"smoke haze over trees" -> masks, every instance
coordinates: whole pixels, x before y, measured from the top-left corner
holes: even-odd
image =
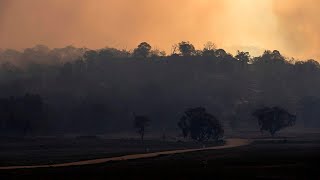
[[[151,130],[160,132],[164,129],[177,132],[177,122],[185,110],[194,107],[205,107],[208,113],[212,113],[226,128],[235,130],[243,128],[258,128],[258,124],[251,114],[257,108],[266,106],[270,107],[279,106],[297,115],[297,124],[301,127],[320,127],[320,122],[316,119],[319,105],[320,79],[320,65],[316,60],[299,61],[284,57],[279,51],[266,51],[258,57],[253,57],[247,52],[239,52],[234,56],[222,49],[217,48],[213,43],[207,43],[204,49],[197,49],[189,42],[176,43],[177,51],[173,54],[165,55],[145,42],[138,46],[133,52],[111,48],[92,50],[84,48],[77,48],[70,46],[58,49],[51,49],[42,45],[20,51],[12,50],[4,50],[0,52],[0,84],[1,112],[6,111],[7,104],[30,103],[24,97],[38,97],[39,105],[35,105],[35,109],[42,109],[46,117],[41,119],[41,126],[30,127],[32,134],[78,133],[83,134],[105,134],[117,132],[132,132],[132,113],[144,114],[152,119]],[[13,128],[10,124],[11,118],[2,118],[1,127],[1,133],[22,131],[15,134],[21,134],[25,126]],[[16,122],[25,122],[25,119],[16,118]],[[34,114],[38,117],[42,114]]]

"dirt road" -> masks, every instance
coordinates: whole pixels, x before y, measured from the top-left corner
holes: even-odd
[[[200,151],[214,150],[221,149],[233,148],[247,145],[251,143],[251,141],[246,139],[227,139],[225,145],[221,146],[210,147],[198,149],[173,150],[160,152],[149,153],[135,154],[122,156],[118,157],[106,158],[97,159],[89,160],[74,162],[57,164],[45,165],[16,166],[0,167],[0,170],[24,169],[41,168],[60,167],[75,166],[88,165],[104,163],[112,161],[121,161],[137,159],[145,158],[149,158],[156,157],[162,155],[168,155],[184,153]]]

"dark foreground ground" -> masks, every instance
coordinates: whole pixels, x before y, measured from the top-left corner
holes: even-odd
[[[0,138],[0,166],[34,165],[53,164],[64,163],[76,161],[86,160],[119,156],[132,154],[163,151],[181,149],[199,148],[203,145],[193,142],[172,141],[154,140],[146,140],[142,143],[140,140],[134,139],[107,139],[95,137],[62,138],[41,138]],[[212,142],[207,146],[215,146],[223,144],[223,142],[218,143]]]
[[[291,138],[286,140],[256,140],[253,144],[239,148],[199,152],[174,155],[170,155],[147,159],[134,160],[76,167],[54,168],[14,170],[0,171],[0,180],[11,179],[37,179],[41,180],[52,179],[112,179],[205,179],[299,179],[315,180],[320,179],[320,141],[316,139]]]

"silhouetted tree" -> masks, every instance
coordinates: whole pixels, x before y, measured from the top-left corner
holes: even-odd
[[[285,57],[281,55],[281,53],[277,50],[272,51],[268,50],[264,51],[263,55],[259,57],[254,58],[253,61],[254,64],[271,64],[275,65],[280,64],[287,64],[288,62]]]
[[[279,131],[284,128],[289,127],[294,125],[296,120],[296,116],[291,114],[285,110],[279,107],[274,107],[270,108],[268,107],[264,107],[266,108],[261,108],[256,110],[253,112],[253,116],[257,118],[259,123],[260,129],[262,131],[268,131],[274,137],[275,133]]]
[[[98,52],[94,50],[89,50],[85,52],[83,56],[85,60],[89,61],[93,61],[97,59],[98,57]]]
[[[220,58],[223,58],[227,56],[229,54],[223,49],[217,49],[215,52],[216,56]]]
[[[56,48],[52,50],[48,53],[49,55],[49,59],[53,62],[59,64],[57,63],[62,63],[71,62],[83,58],[85,53],[89,50],[85,48],[77,48],[73,46],[67,46],[63,48]],[[42,60],[43,62],[43,59]]]
[[[250,60],[250,56],[249,52],[247,52],[237,51],[237,55],[234,57],[244,64],[247,64]]]
[[[120,55],[121,53],[121,51],[114,48],[104,48],[106,49],[101,49],[99,52],[99,57],[101,58],[105,58],[116,57]]]
[[[154,49],[150,51],[150,57],[154,57],[152,58],[157,57],[162,57],[166,56],[166,55],[165,51],[161,51],[158,49]]]
[[[207,51],[214,50],[216,49],[216,46],[213,42],[209,41],[205,44],[204,45],[204,50],[209,50]]]
[[[316,61],[312,59],[305,61],[299,61],[295,63],[295,67],[298,71],[300,73],[313,73],[317,71],[318,69],[319,71],[320,66],[319,62]]]
[[[206,109],[201,107],[197,107],[199,108],[195,108],[187,110],[182,117],[178,123],[179,128],[182,130],[183,135],[185,138],[189,136],[194,140],[198,141],[199,142],[205,142],[211,139],[218,140],[223,137],[224,131],[221,124],[220,123],[214,116],[206,112]]]
[[[173,46],[172,44],[171,56],[175,57],[180,55],[178,53],[179,47],[179,45],[178,44],[174,44]]]
[[[178,44],[179,50],[182,56],[190,56],[195,55],[195,53],[196,51],[194,46],[189,42],[181,41],[183,42],[181,42]]]
[[[136,116],[135,114],[134,121],[134,127],[137,131],[138,135],[139,134],[142,141],[144,140],[145,134],[151,120],[148,117],[144,116]]]
[[[212,42],[208,41],[210,42],[208,42],[205,44],[202,52],[202,56],[210,57],[214,57],[215,55],[216,45]]]
[[[145,58],[149,56],[152,48],[151,45],[146,42],[141,42],[143,43],[140,43],[136,49],[134,49],[133,55],[136,57],[143,57]]]

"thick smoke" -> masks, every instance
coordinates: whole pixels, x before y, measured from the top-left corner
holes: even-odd
[[[130,49],[134,48],[137,44],[143,41],[149,41],[153,46],[170,52],[171,45],[183,40],[188,40],[192,42],[198,47],[202,46],[206,41],[214,41],[218,46],[233,52],[238,49],[253,51],[257,49],[278,49],[288,56],[294,56],[304,58],[320,58],[319,47],[320,37],[318,29],[320,21],[318,8],[320,4],[317,0],[215,0],[92,0],[30,0],[26,1],[18,0],[0,0],[0,48],[22,48],[31,47],[37,44],[44,44],[50,47],[61,47],[69,45],[84,46],[91,48],[101,48],[107,46]]]
[[[92,48],[100,48],[106,46],[112,46],[120,48],[132,48],[142,41],[149,41],[155,46],[163,48],[183,39],[202,43],[206,40],[213,40],[217,35],[222,33],[217,27],[221,24],[218,20],[223,9],[223,5],[221,0],[201,0],[197,1],[189,0],[177,0],[173,1],[169,0],[102,0],[57,0],[53,1],[33,0],[24,1],[12,0],[1,0],[1,7],[6,10],[0,16],[4,18],[0,21],[1,26],[0,33],[0,47],[24,48],[32,46],[36,44],[46,44],[50,46],[59,47],[72,44],[78,46],[86,46]]]
[[[320,20],[320,13],[319,9],[320,5],[320,1],[316,0],[274,0],[274,12],[277,17],[278,21],[278,29],[281,34],[282,46],[285,46],[288,50],[289,53],[295,55],[299,57],[315,58],[320,59]]]

